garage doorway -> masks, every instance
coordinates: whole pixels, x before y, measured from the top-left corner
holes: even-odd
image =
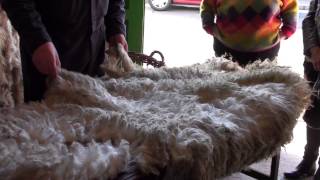
[[[199,14],[199,8],[193,7],[171,6],[167,11],[157,11],[151,8],[146,0],[145,8],[144,39],[144,45],[143,52],[148,54],[154,50],[159,50],[165,55],[167,67],[176,67],[194,64],[203,62],[214,55],[214,51],[212,49],[213,39],[203,31]],[[300,5],[298,27],[296,33],[291,37],[288,40],[282,41],[279,53],[279,64],[292,67],[294,71],[298,72],[300,74],[304,73],[302,65],[303,59],[303,48],[302,37],[301,22],[307,12],[309,3],[310,0],[299,0],[299,7]]]

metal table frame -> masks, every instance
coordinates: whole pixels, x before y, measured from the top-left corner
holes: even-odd
[[[263,173],[251,168],[246,169],[241,171],[242,173],[254,178],[258,179],[259,180],[277,180],[278,178],[278,174],[280,158],[280,150],[278,150],[274,156],[272,158],[270,172],[270,174],[268,175],[264,173]]]

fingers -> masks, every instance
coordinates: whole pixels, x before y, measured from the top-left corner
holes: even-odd
[[[52,56],[49,56],[53,58],[49,60],[49,64],[47,65],[49,65],[51,69],[51,73],[48,75],[54,78],[56,78],[58,76],[60,67],[60,60],[56,49],[54,45],[52,43],[52,46],[50,46],[50,53],[52,53]]]
[[[124,49],[128,52],[128,45],[126,41],[123,45]]]
[[[52,42],[48,42],[41,45],[37,48],[33,54],[32,59],[33,63],[39,72],[43,74],[47,75],[51,77],[56,78],[60,71],[60,66],[61,66],[58,54]]]
[[[49,74],[48,75],[53,78],[56,78],[58,76],[60,69],[59,65],[60,63],[59,59],[55,57],[54,59],[50,60],[49,61],[48,67],[49,71]]]
[[[56,72],[57,76],[60,74],[61,70],[61,64],[58,54],[56,57],[56,62],[55,60],[56,64]]]
[[[128,52],[128,45],[126,40],[124,36],[121,36],[120,41],[120,42],[123,46],[126,51]]]

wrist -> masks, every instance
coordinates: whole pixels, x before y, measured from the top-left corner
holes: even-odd
[[[122,40],[126,38],[125,37],[123,34],[116,34],[111,36],[106,40],[110,43],[114,43]]]
[[[117,44],[121,44],[127,52],[128,50],[128,45],[124,34],[117,34],[113,36],[111,36],[108,40],[109,47],[110,46],[116,46]]]

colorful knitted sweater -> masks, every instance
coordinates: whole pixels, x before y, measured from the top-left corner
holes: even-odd
[[[214,36],[218,39],[225,45],[230,48],[241,51],[250,52],[265,50],[270,48],[280,42],[280,35],[286,38],[290,37],[296,31],[296,17],[298,9],[297,0],[202,0],[200,11],[203,25],[204,28],[210,26],[213,28]]]

